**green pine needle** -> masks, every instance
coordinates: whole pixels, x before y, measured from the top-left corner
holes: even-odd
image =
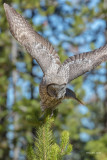
[[[35,139],[35,145],[34,149],[31,147],[28,148],[28,160],[62,160],[63,156],[64,156],[71,153],[72,149],[72,145],[70,144],[69,143],[69,135],[68,131],[63,131],[61,135],[61,140],[60,147],[58,144],[54,143],[54,140],[52,131],[51,126],[53,122],[54,121],[52,117],[47,116],[47,117],[43,125],[39,127],[38,131],[37,132],[37,137]]]

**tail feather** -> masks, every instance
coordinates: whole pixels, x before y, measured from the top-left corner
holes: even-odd
[[[80,103],[80,104],[85,105],[84,102],[83,102],[77,98],[75,93],[71,90],[67,88],[66,91],[65,97],[66,99],[70,99],[70,98],[74,99]]]

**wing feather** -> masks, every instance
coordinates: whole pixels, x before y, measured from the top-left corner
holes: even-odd
[[[48,68],[52,65],[54,64],[56,67],[54,68],[59,68],[59,67],[61,64],[59,57],[52,45],[45,39],[36,32],[34,31],[32,27],[28,22],[27,20],[26,20],[11,7],[8,4],[4,3],[4,8],[6,13],[7,19],[9,23],[10,30],[14,38],[23,46],[24,46],[31,56],[36,59],[36,60],[39,64],[44,73],[47,72]]]
[[[62,74],[64,72],[67,77],[66,79],[66,83],[67,83],[76,78],[91,70],[95,68],[102,63],[102,62],[107,61],[107,43],[106,45],[100,48],[90,52],[83,53],[69,57],[67,60],[65,60],[61,67],[58,70],[58,74]]]

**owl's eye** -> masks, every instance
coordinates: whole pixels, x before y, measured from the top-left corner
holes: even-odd
[[[55,92],[55,90],[52,86],[51,90],[54,92]]]
[[[49,85],[51,86],[48,86],[47,90],[49,95],[53,97],[56,97],[57,96],[57,92],[54,86],[53,85]]]
[[[56,96],[56,92],[55,88],[52,88],[51,90],[54,96],[55,94]]]

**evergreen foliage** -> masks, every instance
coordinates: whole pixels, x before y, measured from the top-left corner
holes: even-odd
[[[37,137],[35,138],[34,147],[34,148],[30,146],[29,148],[28,146],[28,153],[27,151],[28,155],[28,160],[62,160],[65,155],[71,154],[72,149],[72,145],[70,144],[69,143],[69,132],[67,131],[63,131],[61,135],[60,145],[56,144],[54,141],[53,135],[51,127],[53,122],[54,122],[54,120],[53,118],[48,116],[45,121],[39,128],[37,132]]]

